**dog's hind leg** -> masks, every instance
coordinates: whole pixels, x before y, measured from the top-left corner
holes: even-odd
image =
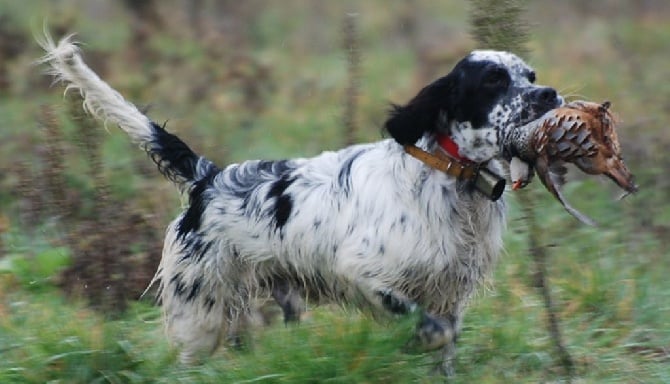
[[[166,330],[169,341],[179,350],[179,359],[181,363],[188,364],[196,363],[208,356],[216,350],[229,327],[229,322],[226,315],[225,304],[215,292],[221,289],[212,282],[205,284],[202,279],[189,277],[188,273],[170,268],[163,268],[162,287],[160,297],[162,304]]]
[[[203,315],[195,315],[198,311],[193,304],[177,303],[173,302],[164,309],[167,335],[172,344],[178,348],[179,352],[179,361],[183,364],[188,365],[198,363],[213,353],[219,345],[225,328],[225,321],[220,311],[213,308],[211,312]]]
[[[163,261],[160,298],[162,303],[167,336],[171,343],[178,348],[180,362],[186,364],[193,364],[208,356],[216,350],[229,324],[225,315],[224,302],[214,293],[219,289],[214,281],[205,283],[202,277],[193,277],[198,273],[188,269],[192,267],[178,268],[166,265],[166,260]]]
[[[226,275],[236,275],[231,272],[226,273],[229,260],[225,258],[218,243],[206,244],[204,239],[198,238],[196,233],[186,237],[179,236],[176,229],[182,217],[177,217],[167,230],[161,264],[154,280],[160,283],[159,299],[162,305],[168,339],[179,351],[179,361],[185,364],[197,363],[214,352],[221,342],[229,333],[237,315],[243,311],[244,303],[237,297],[239,292],[235,288],[233,279],[228,279]]]
[[[196,363],[212,354],[223,341],[235,348],[243,347],[248,326],[249,302],[249,292],[241,285],[225,276],[221,278],[187,278],[185,272],[181,271],[166,274],[162,297],[168,338],[179,350],[179,361],[185,364],[191,364]]]

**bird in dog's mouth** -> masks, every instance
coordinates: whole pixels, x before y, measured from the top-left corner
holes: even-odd
[[[624,162],[615,128],[616,120],[610,110],[610,102],[597,103],[586,101],[573,101],[548,112],[539,118],[510,132],[504,139],[504,146],[508,154],[511,154],[510,169],[513,190],[521,189],[529,183],[535,170],[542,183],[565,208],[571,214],[585,224],[595,225],[594,221],[578,211],[567,202],[561,191],[567,171],[566,163],[571,163],[585,173],[591,175],[606,175],[625,191],[623,197],[638,190],[632,174]]]

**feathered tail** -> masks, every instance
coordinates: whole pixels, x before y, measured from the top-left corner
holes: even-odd
[[[117,125],[145,150],[157,165],[160,172],[167,178],[177,184],[181,192],[188,190],[193,183],[218,169],[212,162],[196,154],[181,140],[151,120],[106,83],[86,65],[81,56],[79,48],[69,35],[56,43],[46,32],[43,37],[38,39],[38,44],[47,52],[38,62],[49,66],[49,72],[54,78],[56,83],[60,82],[66,85],[65,91],[77,89],[83,97],[83,110],[106,123],[110,121]]]

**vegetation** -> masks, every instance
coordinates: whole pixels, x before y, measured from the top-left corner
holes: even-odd
[[[286,327],[279,321],[257,329],[249,346],[242,351],[223,349],[202,366],[179,367],[162,333],[159,310],[149,299],[137,300],[157,267],[163,229],[180,208],[177,194],[114,126],[109,134],[73,111],[79,109],[31,63],[41,55],[31,35],[41,29],[44,18],[56,36],[77,31],[89,63],[121,92],[136,103],[150,106],[149,114],[219,164],[255,158],[308,156],[355,141],[379,140],[388,102],[403,102],[431,79],[448,71],[458,58],[477,45],[468,35],[471,21],[485,26],[485,14],[471,19],[468,1],[438,3],[426,1],[314,2],[287,0],[281,6],[261,0],[234,3],[196,0],[93,2],[78,0],[21,2],[0,0],[0,311],[0,383],[83,382],[137,383],[152,382],[311,383],[430,383],[430,357],[402,352],[415,322],[411,318],[380,324],[359,312],[337,308],[312,308],[299,326]],[[602,224],[596,229],[580,225],[534,182],[534,217],[541,222],[543,247],[548,251],[548,276],[566,347],[575,362],[575,383],[670,383],[670,280],[666,277],[670,268],[670,194],[667,122],[670,118],[669,7],[664,1],[631,2],[615,0],[596,7],[580,1],[527,3],[529,61],[536,67],[539,82],[556,86],[564,96],[611,101],[620,118],[619,131],[627,161],[637,177],[642,191],[619,202],[610,182],[578,175],[566,188],[569,201]],[[489,289],[482,290],[467,313],[456,366],[455,383],[548,382],[565,380],[544,324],[546,313],[536,287],[536,267],[528,252],[528,229],[522,202],[509,192],[510,215],[505,250]],[[347,67],[350,31],[357,30],[356,67]],[[355,95],[355,129],[345,130],[344,115]],[[351,77],[356,79],[356,89],[347,87]]]

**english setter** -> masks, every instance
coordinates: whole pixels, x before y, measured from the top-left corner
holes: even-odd
[[[95,117],[115,123],[146,151],[162,173],[188,195],[189,205],[167,228],[162,259],[153,282],[158,283],[168,337],[180,349],[180,360],[188,364],[212,353],[224,338],[240,333],[253,297],[274,297],[283,308],[287,320],[299,318],[301,297],[314,302],[349,303],[377,314],[420,313],[414,340],[427,349],[437,349],[438,369],[449,374],[464,311],[475,289],[489,276],[501,250],[506,215],[503,198],[495,201],[474,189],[472,181],[435,169],[407,152],[411,146],[441,158],[501,175],[502,136],[564,102],[553,88],[535,85],[535,72],[517,56],[506,52],[477,50],[458,62],[451,72],[425,87],[405,105],[393,105],[384,127],[392,138],[349,147],[310,158],[247,161],[221,168],[191,150],[184,142],[150,119],[97,76],[82,60],[78,47],[68,37],[56,43],[47,36],[40,43],[47,53],[41,61],[49,65],[52,76],[83,95],[83,107]]]

